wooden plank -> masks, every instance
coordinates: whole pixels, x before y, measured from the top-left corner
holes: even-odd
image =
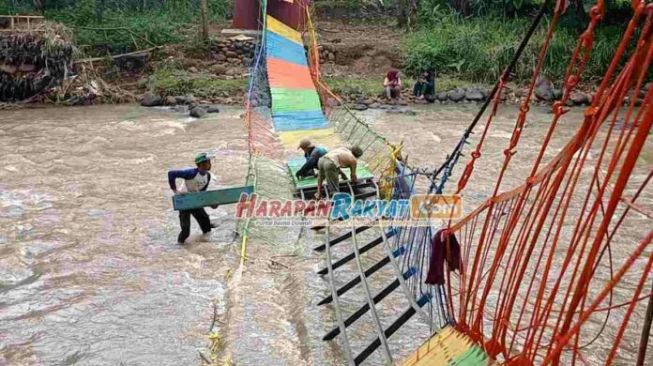
[[[0,18],[19,18],[17,19],[24,18],[38,19],[42,19],[45,17],[41,16],[37,16],[19,15],[0,15]]]
[[[173,196],[172,200],[174,210],[185,210],[198,208],[215,205],[231,204],[239,202],[242,193],[250,194],[254,192],[254,187],[250,185],[251,186],[225,188],[225,189],[197,192],[182,194]]]

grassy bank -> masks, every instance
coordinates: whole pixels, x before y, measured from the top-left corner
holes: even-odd
[[[203,99],[218,100],[225,98],[231,98],[233,102],[240,97],[242,97],[247,87],[247,79],[227,79],[219,78],[208,72],[200,72],[192,73],[184,69],[178,64],[172,61],[164,61],[157,65],[153,73],[148,77],[147,84],[147,88],[156,94],[169,96],[190,95]]]
[[[413,75],[421,70],[434,68],[438,73],[473,82],[494,83],[504,67],[509,63],[529,25],[529,19],[495,19],[486,17],[465,19],[455,16],[440,15],[419,30],[406,36],[403,45],[405,53],[405,71]],[[578,41],[579,31],[577,27],[561,25],[556,31],[545,60],[543,74],[553,80],[561,80],[564,74],[571,55]],[[599,77],[603,74],[613,55],[624,27],[604,26],[597,29],[595,42],[590,60],[586,68],[585,77],[588,81]],[[545,38],[545,34],[548,23],[544,22],[527,47],[519,63],[515,73],[517,81],[524,81],[529,78],[537,60],[537,56]]]

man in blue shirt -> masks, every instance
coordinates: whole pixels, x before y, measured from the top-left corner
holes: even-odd
[[[328,152],[326,148],[322,147],[317,147],[308,139],[302,139],[299,145],[299,149],[303,149],[306,161],[302,167],[297,171],[296,175],[297,179],[301,179],[307,177],[316,176],[314,171],[317,167],[319,159],[323,156]]]
[[[182,194],[188,192],[195,192],[204,191],[208,188],[212,175],[208,172],[211,168],[211,161],[209,157],[206,153],[201,153],[196,156],[195,160],[196,168],[190,168],[179,170],[172,170],[168,172],[168,176],[169,186],[175,194]],[[178,243],[183,244],[190,234],[191,221],[190,220],[191,215],[195,218],[204,234],[208,234],[211,230],[211,223],[209,217],[203,207],[198,209],[180,210],[179,213],[181,232],[178,237]],[[184,182],[185,190],[178,190],[176,184],[176,178],[181,178],[185,180]],[[211,207],[215,209],[217,205]]]

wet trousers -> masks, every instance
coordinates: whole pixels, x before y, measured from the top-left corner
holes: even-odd
[[[211,231],[211,224],[210,219],[204,208],[197,208],[199,209],[184,210],[180,210],[179,213],[180,224],[181,228],[181,232],[178,237],[178,242],[182,243],[188,238],[190,234],[191,222],[191,214],[200,226],[203,233],[207,233]]]
[[[322,157],[318,162],[319,175],[326,181],[330,196],[339,191],[339,185],[340,171],[338,167],[332,160],[328,158]]]

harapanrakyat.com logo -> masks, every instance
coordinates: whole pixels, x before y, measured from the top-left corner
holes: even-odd
[[[370,224],[380,224],[384,226],[431,226],[435,220],[447,220],[461,218],[463,213],[462,202],[460,195],[447,195],[425,194],[414,195],[407,199],[391,199],[387,200],[377,199],[364,200],[353,197],[347,193],[337,193],[329,200],[304,200],[298,199],[290,200],[268,199],[255,194],[242,194],[236,208],[235,216],[239,219],[253,219],[259,224],[277,226],[294,226],[301,225],[314,226],[318,225],[343,226]]]

